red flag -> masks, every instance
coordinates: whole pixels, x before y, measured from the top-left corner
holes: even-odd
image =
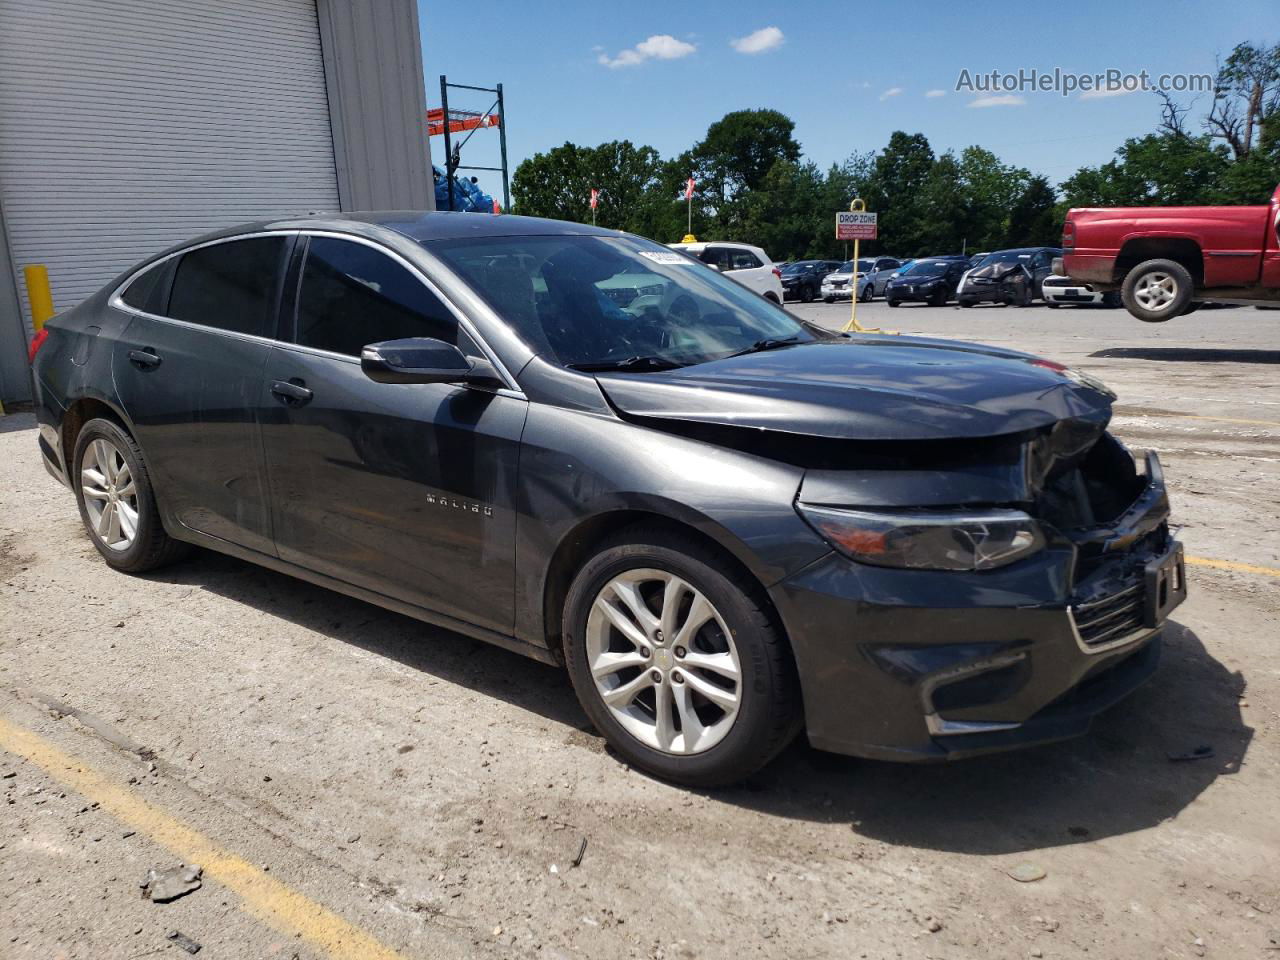
[[[688,201],[692,197],[695,187],[695,181],[693,177],[690,177],[687,182],[685,193],[685,197]]]
[[[593,210],[597,209],[598,204],[599,190],[597,189],[592,189],[590,197],[590,208]]]

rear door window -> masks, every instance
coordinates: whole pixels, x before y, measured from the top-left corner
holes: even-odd
[[[177,265],[166,315],[172,318],[231,332],[261,336],[274,336],[274,317],[283,263],[289,237],[279,235],[246,238],[199,248],[182,255]]]
[[[698,256],[704,263],[718,267],[723,272],[732,269],[732,261],[729,249],[722,247],[710,247],[703,250]]]
[[[741,248],[725,248],[729,255],[730,265],[728,269],[732,270],[755,269],[763,265],[759,259],[749,250]]]
[[[134,279],[122,293],[121,298],[126,305],[150,314],[161,315],[166,313],[173,274],[178,262],[178,258],[170,258],[146,271]]]
[[[311,237],[307,249],[297,301],[295,339],[298,344],[350,356],[359,356],[364,346],[383,341],[426,336],[457,345],[459,324],[450,310],[418,277],[387,255],[367,245],[332,237]]]

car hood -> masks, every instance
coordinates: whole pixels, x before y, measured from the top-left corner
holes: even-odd
[[[838,272],[836,273],[829,274],[824,277],[824,281],[847,281],[851,279],[853,275],[849,273],[844,273]]]
[[[811,343],[718,360],[666,372],[639,374],[603,373],[596,377],[609,402],[624,417],[642,421],[708,424],[843,440],[929,440],[995,436],[1040,428],[1060,420],[1082,418],[1104,424],[1109,420],[1112,395],[1102,384],[1062,366],[1024,354],[973,344],[908,337],[872,337]]]
[[[1013,273],[1021,272],[1023,265],[1019,262],[1004,262],[1000,263],[994,263],[987,266],[970,271],[969,276],[975,279],[984,279],[999,280]]]

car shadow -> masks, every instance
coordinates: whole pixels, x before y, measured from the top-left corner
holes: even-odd
[[[1280,364],[1280,350],[1221,348],[1143,347],[1117,347],[1105,349],[1089,354],[1090,358],[1130,359],[1173,362],[1196,362],[1268,364]]]
[[[808,747],[801,736],[765,769],[740,786],[704,792],[710,800],[785,819],[852,823],[855,834],[887,844],[981,854],[1005,854],[1144,830],[1177,815],[1219,777],[1237,772],[1253,735],[1237,705],[1245,682],[1210,656],[1195,633],[1174,621],[1166,628],[1162,663],[1155,677],[1130,698],[1099,717],[1089,736],[1068,742],[948,764],[914,765],[875,762],[827,754]],[[430,676],[519,706],[570,730],[565,742],[594,750],[606,749],[577,703],[565,671],[232,557],[201,550],[190,560],[148,576],[152,579],[211,591],[336,640],[391,659]],[[1213,757],[1174,763],[1168,755],[1190,753],[1203,744],[1213,747]]]
[[[1179,814],[1219,777],[1237,773],[1254,731],[1244,723],[1239,704],[1245,681],[1209,655],[1195,633],[1174,621],[1166,628],[1161,666],[1152,680],[1126,700],[1099,716],[1088,736],[1056,744],[951,763],[918,765],[866,761],[820,753],[799,740],[772,764],[742,787],[715,793],[717,798],[776,816],[817,821],[846,821],[857,835],[889,844],[974,854],[1008,854],[1145,830]],[[1206,744],[1214,754],[1204,759],[1173,761],[1169,756],[1188,755]]]
[[[144,576],[155,581],[184,585],[218,594],[322,635],[396,661],[422,673],[503,700],[581,732],[592,729],[563,670],[464,635],[229,556],[201,549],[186,561]]]

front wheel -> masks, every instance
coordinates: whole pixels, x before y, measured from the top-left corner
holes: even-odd
[[[895,299],[885,298],[888,306],[895,308],[900,305],[900,301]]]
[[[1144,262],[1133,268],[1126,276],[1121,289],[1123,303],[1132,315],[1145,322],[1164,322],[1185,312],[1190,303],[1194,289],[1194,282],[1188,270],[1179,263],[1169,260],[1156,259]]]
[[[743,575],[702,544],[679,533],[635,527],[605,544],[579,571],[569,591],[564,610],[566,657],[573,686],[585,712],[617,753],[632,764],[662,778],[692,786],[714,786],[736,782],[761,768],[791,740],[798,728],[798,688],[788,648],[759,597],[739,586]]]
[[[169,537],[162,526],[143,453],[132,437],[113,421],[94,418],[84,425],[78,436],[73,455],[73,483],[83,523],[95,547],[111,567],[130,573],[146,572],[171,562],[188,551],[188,545]]]
[[[863,302],[870,302],[873,300],[874,294],[873,286],[869,283],[864,288],[859,298]]]

